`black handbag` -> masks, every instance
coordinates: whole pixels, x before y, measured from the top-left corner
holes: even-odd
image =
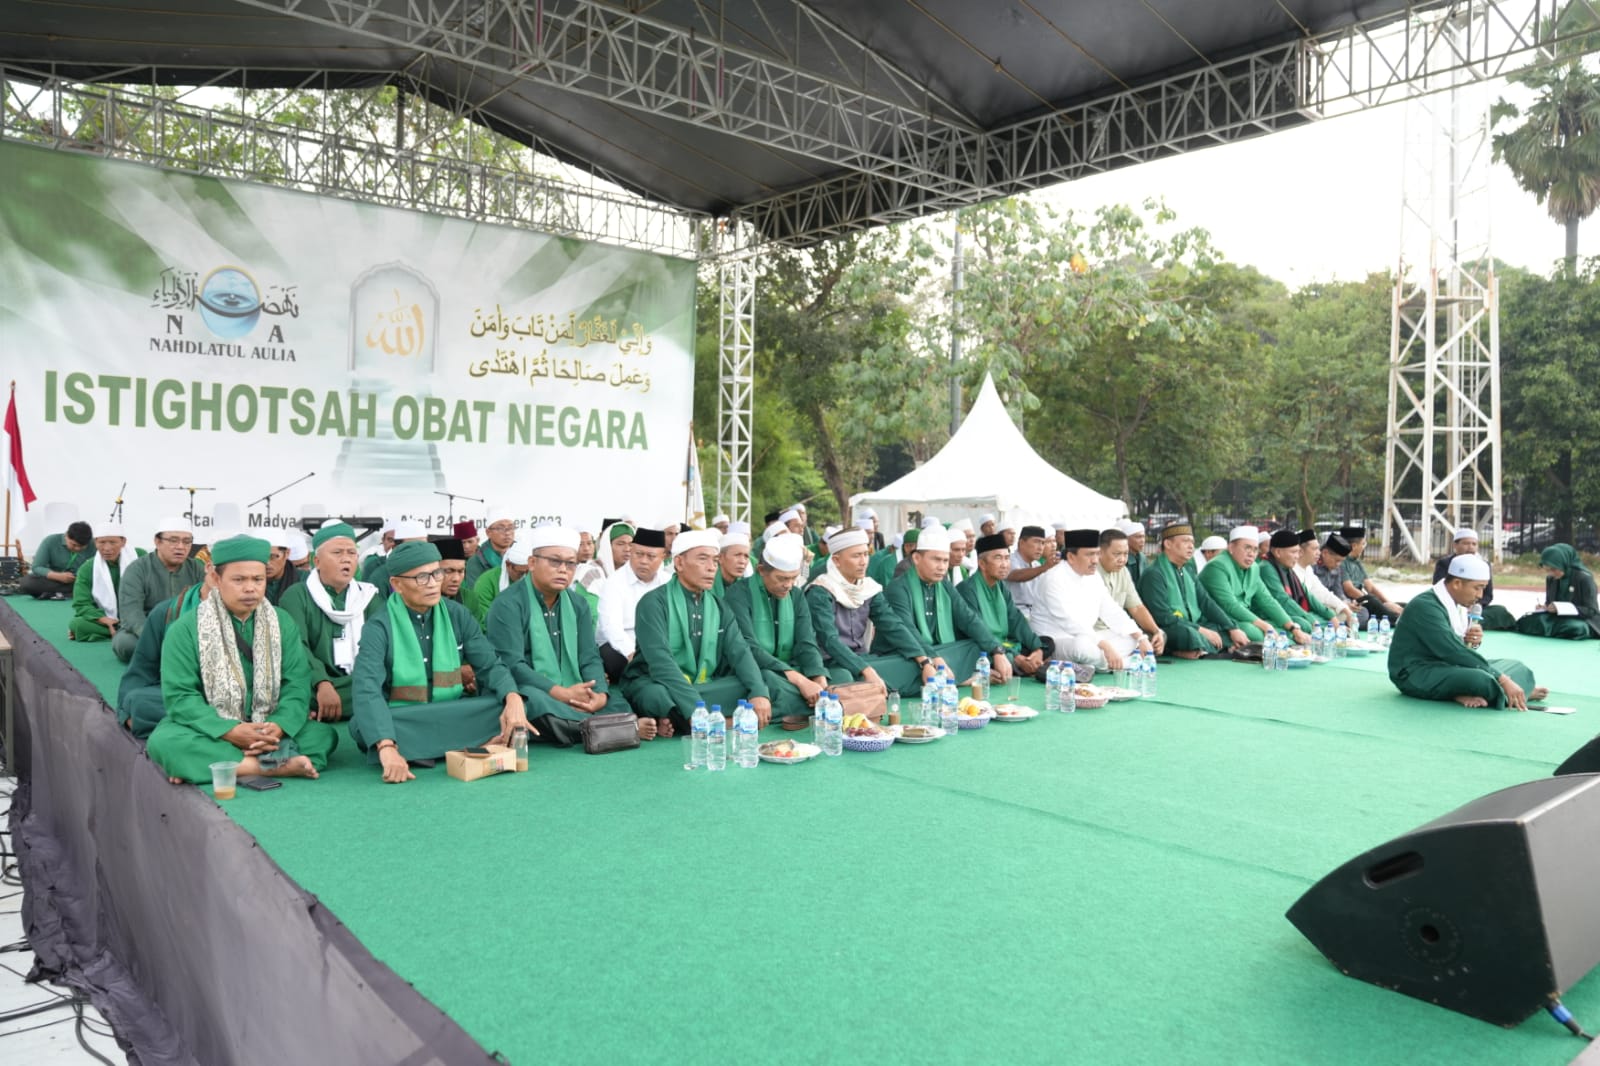
[[[581,727],[584,749],[587,754],[602,754],[635,748],[640,744],[637,728],[637,717],[627,713],[611,713],[591,716],[583,720]]]

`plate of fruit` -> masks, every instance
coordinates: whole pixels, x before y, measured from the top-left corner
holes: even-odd
[[[1075,709],[1095,709],[1103,707],[1114,698],[1108,689],[1090,685],[1079,684],[1074,686],[1073,693]]]
[[[995,720],[1012,722],[1029,720],[1038,716],[1039,712],[1035,709],[1013,704],[999,704],[994,709],[994,716]]]
[[[989,702],[965,698],[958,705],[957,722],[960,729],[982,729],[995,717],[995,710]]]
[[[761,744],[758,749],[758,757],[764,762],[784,764],[800,763],[815,757],[821,753],[821,749],[813,744],[788,740],[780,740]]]
[[[843,747],[851,751],[874,752],[885,750],[894,743],[895,734],[891,731],[882,728],[870,718],[862,714],[852,714],[843,719]]]

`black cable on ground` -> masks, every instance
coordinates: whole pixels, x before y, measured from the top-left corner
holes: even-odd
[[[87,1001],[81,994],[74,999],[74,1008],[77,1018],[75,1028],[75,1034],[80,1045],[86,1053],[107,1066],[117,1066],[112,1061],[91,1047],[84,1037],[84,1029],[87,1021],[84,1008]]]

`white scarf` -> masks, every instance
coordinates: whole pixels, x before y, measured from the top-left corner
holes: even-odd
[[[872,597],[883,591],[883,586],[870,577],[864,575],[860,581],[852,584],[844,579],[839,571],[833,558],[830,556],[826,570],[815,578],[813,584],[825,589],[835,598],[837,602],[848,609],[856,609],[867,603]]]
[[[95,603],[111,618],[118,618],[117,592],[107,563],[97,551],[93,557],[92,568],[92,595]],[[125,563],[131,562],[129,549],[125,545],[118,559],[119,575],[126,572]]]
[[[347,674],[351,672],[358,649],[361,629],[368,603],[379,592],[374,584],[353,580],[346,589],[344,610],[337,610],[332,606],[331,597],[321,581],[318,573],[314,569],[307,574],[305,584],[314,603],[330,621],[341,628],[341,633],[332,640],[332,648],[335,667]]]
[[[1431,589],[1445,607],[1451,623],[1452,628],[1458,637],[1464,638],[1468,625],[1468,611],[1454,600],[1448,592],[1444,581],[1439,581]]]

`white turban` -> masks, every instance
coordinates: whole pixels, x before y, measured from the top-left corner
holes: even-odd
[[[774,570],[786,572],[799,571],[804,563],[804,541],[798,534],[786,533],[771,539],[764,544],[762,556],[763,561]]]
[[[516,524],[516,511],[508,505],[497,505],[489,509],[485,526],[492,525],[503,520]]]
[[[1258,528],[1252,525],[1243,525],[1232,528],[1229,535],[1229,541],[1246,540],[1253,542],[1258,542],[1260,538],[1260,532]]]
[[[557,525],[543,525],[535,527],[527,536],[526,543],[530,551],[538,548],[551,547],[569,548],[575,552],[579,549],[580,537],[578,531]]]
[[[270,527],[260,535],[260,539],[266,540],[269,545],[275,548],[282,548],[286,550],[292,547],[291,537],[289,531],[281,527]]]
[[[384,534],[389,534],[394,532],[399,520],[393,517],[387,517],[379,531],[380,536]],[[332,519],[329,521],[341,521],[338,519]]]
[[[396,541],[425,538],[428,534],[422,523],[414,520],[403,520],[395,523],[394,534]]]
[[[1142,523],[1129,520],[1119,523],[1118,526],[1121,532],[1128,536],[1146,533],[1146,529]]]
[[[731,531],[720,537],[718,543],[719,551],[738,546],[750,547],[750,537],[744,533],[736,533]]]
[[[773,523],[766,528],[763,533],[763,540],[768,539],[789,532],[786,526],[780,521]]]
[[[942,524],[936,516],[932,515],[926,515],[921,522],[921,528],[925,530],[937,527],[942,528]]]
[[[309,541],[302,532],[296,529],[290,529],[288,533],[289,542],[288,549],[288,557],[291,562],[297,563],[306,559],[309,554]]]
[[[728,531],[729,534],[743,534],[748,537],[751,527],[748,521],[739,520],[730,523]]]
[[[1488,581],[1491,576],[1491,569],[1488,563],[1479,556],[1474,554],[1453,555],[1448,567],[1449,576],[1470,581]]]
[[[1204,539],[1200,545],[1198,550],[1205,551],[1219,551],[1227,548],[1227,543],[1220,535],[1211,535]]]
[[[941,526],[936,525],[923,530],[915,543],[915,550],[920,551],[948,551],[950,546],[950,537],[948,532]]]
[[[790,521],[798,520],[800,517],[800,512],[793,507],[784,511],[779,515],[778,522],[786,524]]]
[[[192,528],[188,519],[181,516],[173,516],[169,515],[161,520],[154,531],[157,536],[166,533],[192,533]]]
[[[1453,537],[1453,541],[1460,541],[1466,539],[1478,539],[1478,533],[1470,527],[1458,527],[1454,532]]]
[[[94,539],[99,539],[109,537],[125,537],[124,527],[119,524],[105,524],[94,530]]]
[[[873,518],[858,518],[854,528],[865,531],[871,532],[873,528]]]
[[[825,540],[841,530],[844,527],[837,525],[829,525],[824,528],[822,539]]]
[[[996,515],[991,513],[986,513],[981,515],[978,524],[980,527],[984,524],[998,521]]]
[[[857,529],[843,531],[828,539],[829,552],[833,554],[855,546],[868,544],[866,531]]]
[[[721,537],[717,530],[693,530],[684,532],[677,535],[672,544],[672,554],[674,558],[692,549],[703,547],[708,547],[716,551],[720,551],[719,545]]]
[[[711,523],[714,526],[720,523],[729,523],[730,519],[728,515],[724,514],[717,514],[712,518]]]
[[[951,526],[951,532],[960,531],[969,534],[975,533],[975,526],[970,518],[962,518]]]
[[[532,547],[528,540],[518,539],[504,552],[504,562],[518,566],[528,566]]]
[[[878,518],[875,512],[870,506],[857,509],[858,517],[871,520]]]

